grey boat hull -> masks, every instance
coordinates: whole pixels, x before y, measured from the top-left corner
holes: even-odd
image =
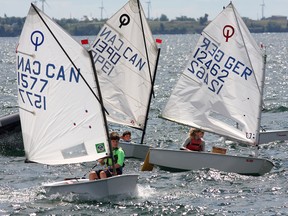
[[[222,171],[236,173],[240,174],[247,175],[259,176],[264,174],[270,172],[274,165],[271,161],[264,159],[251,157],[235,156],[230,155],[213,153],[203,152],[198,152],[178,150],[172,150],[166,149],[154,148],[150,150],[150,156],[149,163],[156,165],[165,170],[176,171],[198,170],[205,168],[213,168]]]
[[[120,140],[119,146],[124,150],[125,154],[125,158],[135,158],[137,159],[144,160],[150,148],[150,146],[143,144],[130,143],[126,142],[121,142]]]

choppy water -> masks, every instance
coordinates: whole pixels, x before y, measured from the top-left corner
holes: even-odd
[[[41,187],[42,183],[49,180],[61,180],[66,177],[83,175],[95,164],[91,163],[68,166],[49,166],[37,164],[24,164],[24,157],[17,156],[12,153],[0,155],[0,215],[139,215],[288,215],[288,187],[287,180],[288,174],[287,165],[288,142],[276,142],[260,146],[260,156],[272,160],[275,166],[270,173],[260,177],[252,177],[222,172],[210,169],[177,173],[169,173],[156,168],[151,172],[140,172],[141,161],[129,159],[125,168],[127,173],[140,173],[138,189],[138,194],[133,197],[121,197],[99,202],[84,202],[70,196],[64,197],[60,196],[46,197]],[[157,118],[189,57],[189,53],[198,39],[198,35],[163,35],[162,49],[155,89],[156,98],[152,101],[150,116],[148,123],[146,141],[156,146],[171,148],[179,148],[175,144],[183,141],[189,128]],[[266,109],[262,117],[262,125],[267,129],[288,129],[288,95],[287,91],[288,77],[287,69],[288,65],[288,34],[255,34],[256,41],[264,43],[267,47],[268,61],[266,76],[266,83],[264,99]],[[17,38],[0,38],[0,115],[17,112],[15,56]],[[235,145],[225,146],[233,154],[249,154],[246,147]],[[211,148],[214,142],[219,142],[219,137],[214,135],[206,134],[207,148]],[[134,132],[134,137],[141,136]]]

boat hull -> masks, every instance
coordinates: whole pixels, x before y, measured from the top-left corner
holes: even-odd
[[[142,159],[140,160],[145,159],[146,156],[149,150],[150,146],[143,144],[139,144],[133,143],[121,142],[120,140],[119,146],[124,150],[125,154],[125,158],[131,158]]]
[[[270,142],[279,141],[284,141],[288,140],[288,130],[272,130],[270,131],[260,132],[259,139],[259,144],[266,144]]]
[[[74,179],[56,182],[43,184],[43,186],[46,192],[46,195],[59,194],[64,195],[71,194],[75,194],[79,199],[84,200],[96,200],[111,196],[124,195],[135,195],[137,192],[137,187],[138,175],[130,174],[122,174],[124,175],[114,176],[106,179],[102,179],[90,181],[89,179]]]
[[[20,156],[24,156],[24,149],[22,133],[21,129],[20,118],[19,113],[15,113],[13,114],[6,115],[0,117],[0,145],[1,153],[7,155]]]
[[[213,168],[221,171],[230,172],[247,175],[259,176],[269,172],[274,166],[272,162],[268,160],[259,158],[238,156],[227,155],[214,153],[203,152],[199,152],[176,150],[162,149],[158,148],[150,149],[150,156],[149,163],[159,166],[162,169],[172,171],[177,171],[198,170],[204,168]]]
[[[11,114],[4,116],[0,117],[0,134],[5,133],[7,133],[11,131],[21,131],[20,118],[19,113],[13,113],[15,114]]]

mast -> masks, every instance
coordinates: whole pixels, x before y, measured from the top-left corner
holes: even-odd
[[[262,56],[264,64],[262,69],[263,73],[261,82],[261,86],[259,86],[259,84],[257,81],[256,75],[255,72],[246,44],[241,30],[237,15],[236,14],[234,6],[231,2],[232,7],[238,27],[247,55],[251,66],[252,66],[253,73],[254,79],[255,77],[256,84],[260,94],[260,99],[258,116],[257,117],[258,121],[257,128],[257,132],[255,141],[255,145],[258,146],[260,134],[261,116],[263,100],[263,93],[265,77],[266,59],[266,53],[263,55]]]
[[[146,116],[143,129],[142,133],[141,142],[139,143],[143,144],[144,140],[144,137],[146,133],[146,129],[148,118],[149,113],[150,109],[150,106],[152,98],[153,92],[153,88],[155,81],[157,68],[160,54],[161,49],[159,48],[158,47],[158,52],[156,62],[155,69],[153,70],[155,70],[152,82],[151,90],[150,93],[148,105],[146,113],[145,117]]]
[[[147,59],[149,60],[147,61],[149,72],[151,84],[152,84],[153,80],[152,81],[151,71],[149,59],[148,52],[146,44],[146,42],[144,30],[142,17],[141,12],[141,8],[139,0],[137,0],[139,13],[141,26],[143,38],[145,50]],[[153,90],[153,85],[152,88]]]
[[[263,103],[264,105],[263,94],[265,81],[266,65],[266,58],[267,60],[266,50],[264,46],[263,47],[264,51],[263,58],[263,67],[262,72],[263,70],[263,76],[261,82],[261,90],[260,94],[261,92],[259,111],[260,109],[258,119],[259,119],[258,126],[258,133],[256,139],[256,146],[258,146],[259,142],[260,134],[261,118]]]
[[[154,72],[153,78],[151,74],[151,69],[150,64],[148,52],[146,43],[145,34],[144,30],[142,17],[141,13],[141,9],[140,2],[141,1],[137,0],[139,13],[141,26],[142,31],[143,39],[145,50],[146,56],[148,61],[147,61],[150,78],[151,84],[151,89],[148,104],[146,113],[145,118],[144,127],[142,133],[141,142],[139,143],[143,144],[144,138],[146,131],[146,126],[147,124],[150,107],[151,100],[152,98],[152,94],[154,97],[154,86],[156,75],[156,74],[158,63],[160,53],[160,49],[159,47]]]
[[[105,126],[105,129],[107,137],[108,143],[109,143],[110,157],[112,161],[113,173],[116,173],[115,162],[113,158],[113,150],[111,142],[109,135],[109,133],[107,121],[105,111],[105,109],[102,96],[99,82],[98,77],[96,71],[95,64],[93,62],[93,58],[92,51],[90,50],[88,51],[89,55],[93,70],[94,75],[97,88],[99,97],[99,101],[101,106],[102,114]]]

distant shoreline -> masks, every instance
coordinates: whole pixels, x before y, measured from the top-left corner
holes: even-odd
[[[150,27],[153,34],[191,34],[200,33],[207,25],[209,23],[207,13],[205,16],[198,19],[183,17],[178,18],[175,20],[168,20],[167,17],[162,18],[162,16],[158,19],[148,21]],[[69,33],[74,36],[92,35],[96,35],[100,30],[106,20],[102,20],[100,21],[96,19],[92,20],[86,19],[87,20],[69,19],[60,19],[62,20],[53,19]],[[248,18],[243,18],[244,21],[251,33],[282,32],[288,32],[288,22],[286,16],[273,16],[271,17],[259,20],[252,20]],[[20,36],[21,31],[25,21],[25,17],[23,18],[11,17],[0,17],[0,37],[15,37]]]

